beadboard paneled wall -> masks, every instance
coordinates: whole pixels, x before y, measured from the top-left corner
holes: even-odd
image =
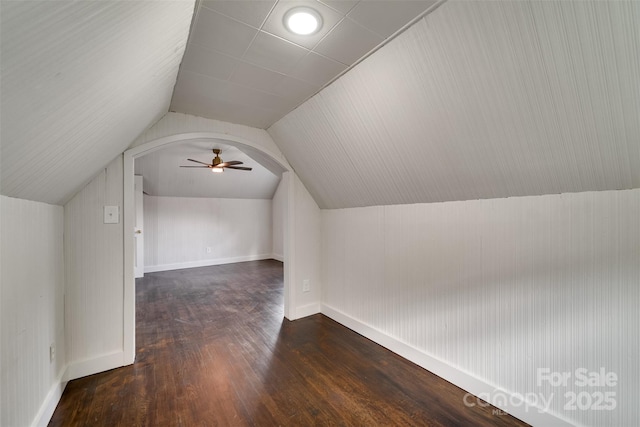
[[[162,117],[168,110],[180,63],[184,53],[194,9],[194,0],[156,2],[142,1],[123,2],[99,1],[95,2],[75,1],[1,1],[0,6],[2,53],[2,133],[1,160],[2,194],[53,203],[65,203],[111,159],[122,152],[140,133]]]
[[[342,208],[636,188],[640,187],[640,32],[640,1],[461,1],[449,0],[269,128],[269,132],[321,208]]]
[[[293,223],[294,238],[289,242],[292,246],[289,251],[289,260],[294,266],[291,277],[293,297],[295,308],[295,319],[311,315],[320,312],[320,299],[322,286],[320,274],[321,258],[321,211],[318,206],[297,175],[293,174],[293,211],[288,217]],[[305,280],[309,280],[309,291],[305,292],[303,285]]]
[[[65,364],[63,229],[63,207],[0,196],[1,218],[0,280],[1,332],[1,403],[0,426],[24,426],[47,423],[62,393],[61,378]],[[49,347],[53,344],[56,350],[54,361],[50,361]]]
[[[635,426],[640,418],[639,406],[640,302],[640,189],[425,204],[384,206],[322,211],[323,261],[323,311],[367,335],[418,350],[434,363],[425,367],[465,388],[475,378],[484,382],[492,399],[500,396],[493,386],[514,393],[536,393],[552,399],[550,411],[574,423],[595,426]],[[566,392],[589,393],[592,400],[592,392],[615,392],[616,410],[565,410]],[[578,367],[597,372],[600,368],[616,373],[619,380],[615,387],[581,387],[575,384]],[[537,385],[537,368],[572,373],[566,387],[551,387],[548,382]],[[525,421],[540,423],[536,409],[521,406],[509,409]]]
[[[145,272],[160,271],[244,261],[271,258],[272,246],[272,200],[250,199],[224,199],[144,196],[145,252]]]
[[[272,252],[274,258],[283,261],[284,259],[284,242],[285,220],[285,211],[287,208],[286,201],[286,195],[285,180],[281,179],[272,199],[272,235],[273,239]]]
[[[118,156],[87,185],[65,205],[65,248],[66,294],[67,347],[70,365],[66,374],[69,380],[123,365],[123,231],[122,214],[123,192],[123,168],[122,157]],[[103,208],[107,205],[119,206],[121,221],[117,224],[103,224]]]

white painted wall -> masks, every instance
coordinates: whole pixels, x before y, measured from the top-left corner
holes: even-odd
[[[224,199],[144,196],[145,250],[145,272],[161,271],[202,266],[271,258],[272,246],[272,200],[248,199]],[[206,253],[208,248],[212,249],[210,253]]]
[[[0,276],[1,336],[1,399],[0,426],[46,425],[55,408],[64,387],[62,376],[65,365],[64,289],[63,238],[63,207],[0,196],[1,222]],[[50,363],[49,348],[54,343],[56,350],[55,360]]]
[[[123,159],[119,157],[113,161],[64,206],[65,239],[64,246],[66,281],[66,338],[68,367],[64,378],[72,379],[121,366],[133,360],[135,345],[131,335],[134,325],[133,308],[124,305],[134,303],[134,298],[125,296],[133,293],[133,287],[124,279],[123,222],[116,224],[102,224],[103,206],[108,205],[123,206]],[[295,197],[291,209],[284,214],[286,224],[295,217],[295,233],[285,232],[284,254],[291,253],[296,257],[285,269],[285,277],[296,279],[294,293],[297,298],[293,307],[286,307],[289,318],[293,319],[319,311],[320,210],[297,177],[294,185],[286,185],[287,197]],[[193,131],[221,132],[249,140],[279,158],[283,157],[267,133],[258,129],[179,114],[170,113],[137,140],[136,145],[164,136]],[[313,290],[309,293],[302,293],[302,278],[310,278]],[[266,214],[269,230],[272,225],[270,206]],[[272,241],[266,245],[269,255],[272,250]],[[291,175],[284,181],[291,182],[295,175],[286,172]]]
[[[640,189],[516,198],[331,210],[322,211],[323,259],[323,312],[471,392],[492,392],[491,397],[498,398],[495,386],[513,393],[542,393],[546,399],[553,397],[550,411],[579,425],[636,426],[640,417],[640,367],[638,361],[640,340]],[[616,393],[617,408],[613,411],[565,410],[565,392],[587,393],[610,391]],[[617,387],[576,387],[575,369],[582,367],[595,372],[602,367],[617,374],[619,381]],[[567,387],[536,386],[537,368],[573,373]],[[534,424],[547,426],[559,421],[542,416],[534,409],[524,412],[524,407],[506,406],[515,415]]]
[[[285,222],[286,196],[286,183],[284,179],[281,179],[275,192],[272,199],[272,257],[280,261],[284,261],[284,234]]]
[[[292,247],[289,253],[289,262],[293,264],[291,279],[291,290],[294,294],[293,297],[295,310],[292,316],[291,320],[311,315],[320,312],[321,281],[320,272],[321,242],[321,212],[318,206],[296,174],[291,177],[294,185],[290,189],[293,193],[292,213],[288,217],[293,219],[293,238],[289,240]],[[310,292],[303,292],[303,280],[310,280]]]
[[[108,205],[119,206],[122,214],[123,190],[123,176],[122,157],[118,156],[85,187],[64,206],[65,240],[66,302],[67,344],[69,365],[66,376],[69,380],[123,365],[123,226],[121,215],[119,224],[103,224],[103,206]]]
[[[277,156],[286,163],[286,160],[270,136],[265,130],[227,122],[199,117],[181,113],[169,112],[164,116],[155,124],[141,135],[128,148],[132,148],[163,137],[184,133],[199,132],[218,132],[227,134],[246,139],[260,146],[267,151]]]

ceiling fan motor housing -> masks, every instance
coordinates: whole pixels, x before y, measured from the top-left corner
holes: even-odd
[[[233,161],[223,162],[219,155],[220,155],[221,151],[220,149],[213,149],[215,156],[210,164],[198,160],[190,159],[186,160],[200,164],[200,166],[181,166],[179,167],[196,168],[207,168],[212,169],[213,172],[222,172],[225,168],[248,171],[253,169],[249,167],[244,167],[238,166],[244,163],[240,161]]]
[[[213,167],[217,166],[218,164],[222,163],[222,159],[218,156],[221,152],[221,150],[219,149],[213,149],[214,154],[215,152],[215,155],[214,159],[212,161]]]

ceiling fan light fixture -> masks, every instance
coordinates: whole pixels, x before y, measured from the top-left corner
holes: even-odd
[[[213,149],[213,151],[216,155],[211,164],[203,162],[202,161],[189,158],[188,161],[193,162],[198,164],[198,166],[188,165],[182,165],[179,167],[186,168],[208,168],[214,173],[220,173],[224,172],[224,169],[227,168],[237,170],[247,171],[251,171],[253,169],[250,167],[238,166],[243,164],[243,162],[237,160],[224,162],[220,157],[221,151],[220,149]]]
[[[284,18],[284,25],[287,30],[297,35],[311,35],[317,33],[322,26],[322,18],[319,12],[309,7],[294,7],[285,13]]]

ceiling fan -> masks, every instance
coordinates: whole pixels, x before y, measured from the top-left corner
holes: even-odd
[[[248,167],[237,166],[244,163],[240,161],[233,161],[223,162],[219,156],[221,153],[221,149],[213,149],[215,156],[213,159],[211,164],[205,163],[197,160],[191,159],[186,160],[202,164],[204,166],[179,166],[186,168],[209,168],[213,172],[220,173],[224,171],[224,169],[232,169],[248,171],[252,171],[252,168]]]

